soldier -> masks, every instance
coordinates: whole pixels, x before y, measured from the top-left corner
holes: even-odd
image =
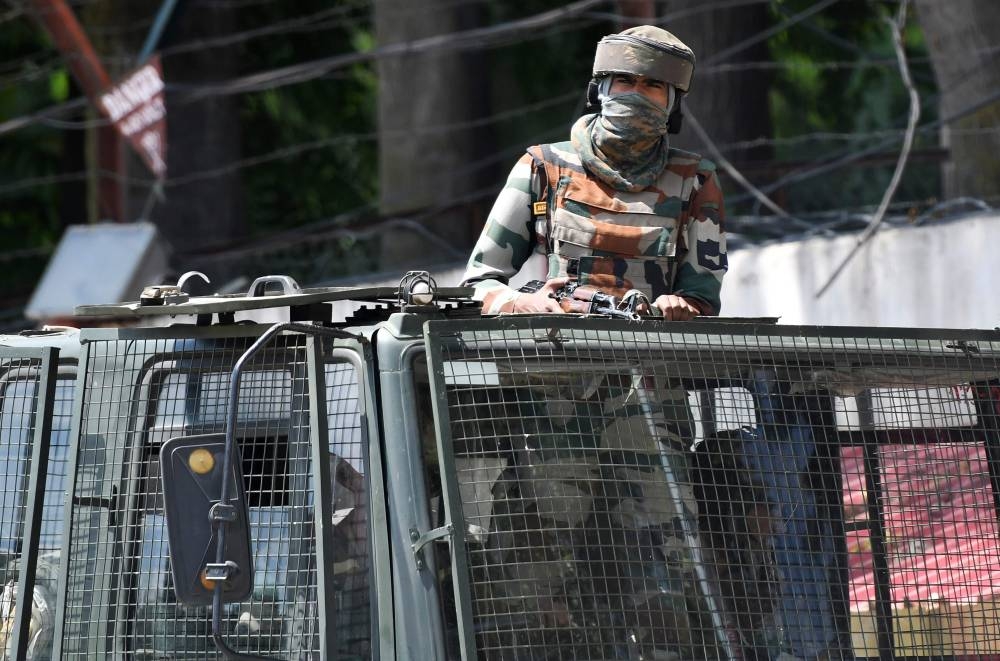
[[[582,116],[572,127],[569,141],[530,147],[514,167],[496,201],[467,266],[463,284],[475,286],[485,314],[505,312],[562,312],[550,295],[572,278],[616,296],[637,288],[669,319],[680,320],[719,313],[721,281],[727,269],[723,198],[713,162],[669,146],[668,133],[677,133],[681,123],[680,100],[689,91],[695,60],[692,50],[665,29],[642,25],[606,37],[598,42],[587,103],[599,111]],[[548,281],[538,293],[519,293],[508,285],[509,279],[522,270],[531,278]]]
[[[667,375],[626,371],[594,374],[576,387],[535,382],[515,397],[528,414],[511,417],[525,426],[509,436],[520,440],[493,486],[492,520],[476,519],[489,533],[481,559],[493,558],[479,571],[495,573],[490,593],[477,596],[489,612],[546,614],[523,628],[497,624],[495,641],[486,635],[480,648],[503,650],[511,659],[536,658],[537,646],[553,648],[537,658],[735,659],[736,655],[697,542],[697,515],[684,453],[692,438],[685,390]],[[530,147],[513,169],[492,210],[466,270],[463,284],[475,286],[484,313],[574,311],[573,301],[556,302],[551,296],[571,279],[616,297],[636,290],[668,320],[688,320],[699,315],[717,315],[726,260],[722,194],[712,162],[669,146],[668,134],[681,128],[680,98],[689,91],[695,60],[693,52],[670,32],[654,26],[640,26],[602,38],[597,46],[587,104],[596,111],[574,122],[569,141]],[[537,293],[517,292],[508,283],[517,273],[547,282]]]
[[[524,429],[510,437],[524,439],[524,450],[512,453],[493,489],[493,519],[485,549],[520,549],[496,556],[504,578],[494,585],[490,606],[532,597],[529,612],[547,612],[569,630],[585,630],[607,658],[847,658],[829,603],[830,550],[811,548],[803,536],[806,525],[816,525],[813,510],[795,506],[810,495],[795,486],[808,470],[805,460],[785,466],[795,474],[778,485],[770,428],[743,440],[738,461],[765,515],[758,562],[724,571],[731,612],[736,573],[778,576],[771,606],[760,609],[736,631],[714,595],[719,576],[707,566],[726,552],[749,555],[730,540],[711,555],[702,552],[686,449],[691,443],[691,419],[683,385],[663,374],[631,373],[595,375],[584,396],[567,398],[578,409],[565,419],[574,441],[592,438],[592,449],[569,460],[544,449],[544,440],[562,436],[554,430]],[[574,122],[569,141],[530,147],[515,165],[490,214],[468,264],[463,284],[474,286],[484,314],[575,311],[573,300],[557,301],[551,296],[571,279],[619,297],[637,290],[670,321],[719,314],[721,283],[727,269],[723,198],[713,162],[669,146],[668,135],[681,129],[680,99],[689,92],[695,61],[693,51],[668,31],[643,25],[606,37],[598,42],[587,103],[597,111]],[[514,419],[556,425],[567,399],[537,385],[516,398],[544,411]],[[517,273],[546,283],[538,292],[518,292],[508,284]],[[514,635],[496,643],[519,659]],[[791,511],[798,528],[785,530]],[[581,617],[572,604],[597,615]],[[622,455],[633,458],[632,466],[620,466]],[[555,543],[544,539],[567,530]],[[663,474],[649,469],[662,464]]]

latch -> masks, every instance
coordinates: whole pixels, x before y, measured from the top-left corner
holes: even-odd
[[[204,280],[206,284],[210,282],[207,276],[197,271],[190,271],[183,274],[179,279],[176,285],[151,285],[144,288],[140,295],[139,302],[141,306],[172,305],[189,302],[190,295],[183,289],[187,281],[196,275]]]
[[[210,508],[209,515],[211,521],[228,523],[235,522],[238,517],[238,513],[237,508],[232,505],[227,503],[217,502]]]
[[[237,564],[230,559],[223,563],[206,563],[204,576],[204,580],[210,582],[220,581],[225,582],[231,578],[239,574],[240,570]]]
[[[427,566],[423,554],[423,547],[429,543],[446,537],[450,538],[453,534],[453,526],[449,523],[448,525],[433,529],[421,535],[418,529],[414,528],[410,529],[411,548],[413,553],[417,569],[422,570]]]

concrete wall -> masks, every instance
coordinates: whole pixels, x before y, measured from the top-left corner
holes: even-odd
[[[795,324],[966,328],[994,328],[1000,325],[1000,213],[975,215],[918,226],[882,229],[863,247],[821,298],[815,294],[857,242],[857,234],[792,241],[729,251],[729,272],[724,282],[722,295],[724,316],[779,317],[779,324]],[[427,267],[440,286],[458,285],[465,264],[440,264]],[[397,274],[364,277],[350,284],[397,284],[400,278]]]
[[[727,316],[778,316],[783,324],[863,325],[992,329],[1000,325],[1000,215],[994,213],[912,227],[884,229],[871,238],[821,297],[815,294],[857,242],[857,235],[843,235],[733,250],[729,254],[730,269],[723,286],[723,313]]]

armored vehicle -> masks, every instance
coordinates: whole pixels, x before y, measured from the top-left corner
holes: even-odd
[[[194,297],[175,287],[151,288],[139,302],[80,307],[80,328],[51,328],[0,338],[0,619],[6,659],[364,659],[389,660],[710,659],[999,658],[1000,614],[995,597],[1000,576],[1000,331],[783,326],[768,319],[701,319],[684,323],[587,315],[511,315],[483,319],[468,289],[439,287],[428,273],[409,273],[397,287],[301,289],[288,277],[257,281],[247,295]]]

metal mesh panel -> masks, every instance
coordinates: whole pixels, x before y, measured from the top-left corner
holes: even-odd
[[[1000,333],[935,332],[900,336],[863,329],[827,331],[715,324],[630,324],[596,320],[517,318],[459,323],[431,322],[427,327],[432,388],[436,391],[442,478],[450,515],[459,532],[452,555],[459,631],[470,659],[833,659],[955,656],[981,659],[1000,652],[1000,610],[993,586],[1000,570],[998,429],[1000,425]]]
[[[93,341],[89,345],[80,439],[77,451],[63,621],[62,658],[90,658],[120,652],[135,658],[205,659],[219,657],[210,635],[211,610],[176,604],[170,572],[165,519],[162,508],[158,456],[160,444],[172,437],[225,431],[230,370],[254,338],[191,340],[169,339]],[[316,486],[310,435],[310,388],[305,337],[298,335],[279,336],[246,365],[239,393],[236,438],[241,451],[255,568],[254,591],[248,601],[224,606],[223,631],[229,645],[242,652],[281,658],[318,658],[324,631],[319,622],[315,525]],[[341,364],[331,369],[350,382]]]
[[[28,505],[28,482],[32,467],[32,449],[36,419],[40,360],[1,358],[0,366],[4,379],[0,383],[0,476],[0,561],[0,585],[3,591],[0,597],[0,615],[3,619],[0,632],[1,648],[9,655],[12,651],[9,647],[16,622],[15,615],[17,586],[22,566],[22,553]]]
[[[68,374],[57,379],[52,414],[52,422],[41,533],[39,543],[41,554],[40,567],[43,560],[53,582],[58,568],[58,552],[61,547],[65,501],[65,489],[72,417],[72,407],[75,389],[75,375],[71,379]]]
[[[370,563],[368,462],[359,401],[359,376],[354,366],[342,363],[326,365],[327,413],[333,494],[334,537],[332,559],[336,597],[336,638],[339,652],[347,659],[371,659],[371,568]]]
[[[20,553],[26,509],[26,493],[31,466],[31,446],[34,434],[39,361],[28,359],[0,359],[0,372],[6,377],[0,383],[0,394],[2,405],[0,409],[0,552],[3,556],[0,578],[4,585],[17,578],[17,565],[16,560]]]
[[[34,658],[46,658],[51,649],[56,576],[51,559],[53,547],[45,544],[51,540],[51,531],[61,526],[58,487],[64,468],[59,459],[59,449],[65,450],[65,439],[68,420],[64,414],[67,389],[62,381],[56,391],[57,402],[45,401],[45,383],[49,371],[48,359],[40,357],[12,357],[0,354],[0,555],[0,620],[0,648],[9,659],[14,657],[14,636],[19,595],[19,581],[24,581],[33,598],[22,598],[24,614],[30,621],[26,636],[20,643],[24,650]],[[31,542],[30,521],[32,503],[35,499],[30,486],[33,478],[37,479],[37,488],[45,493],[41,505],[39,540],[41,551]],[[34,447],[39,440],[39,430],[45,435],[42,416],[59,416],[49,427],[48,438],[43,437],[46,457],[46,474],[36,475],[40,468],[34,464],[39,448]],[[34,580],[29,582],[21,575],[25,566],[34,567]]]

